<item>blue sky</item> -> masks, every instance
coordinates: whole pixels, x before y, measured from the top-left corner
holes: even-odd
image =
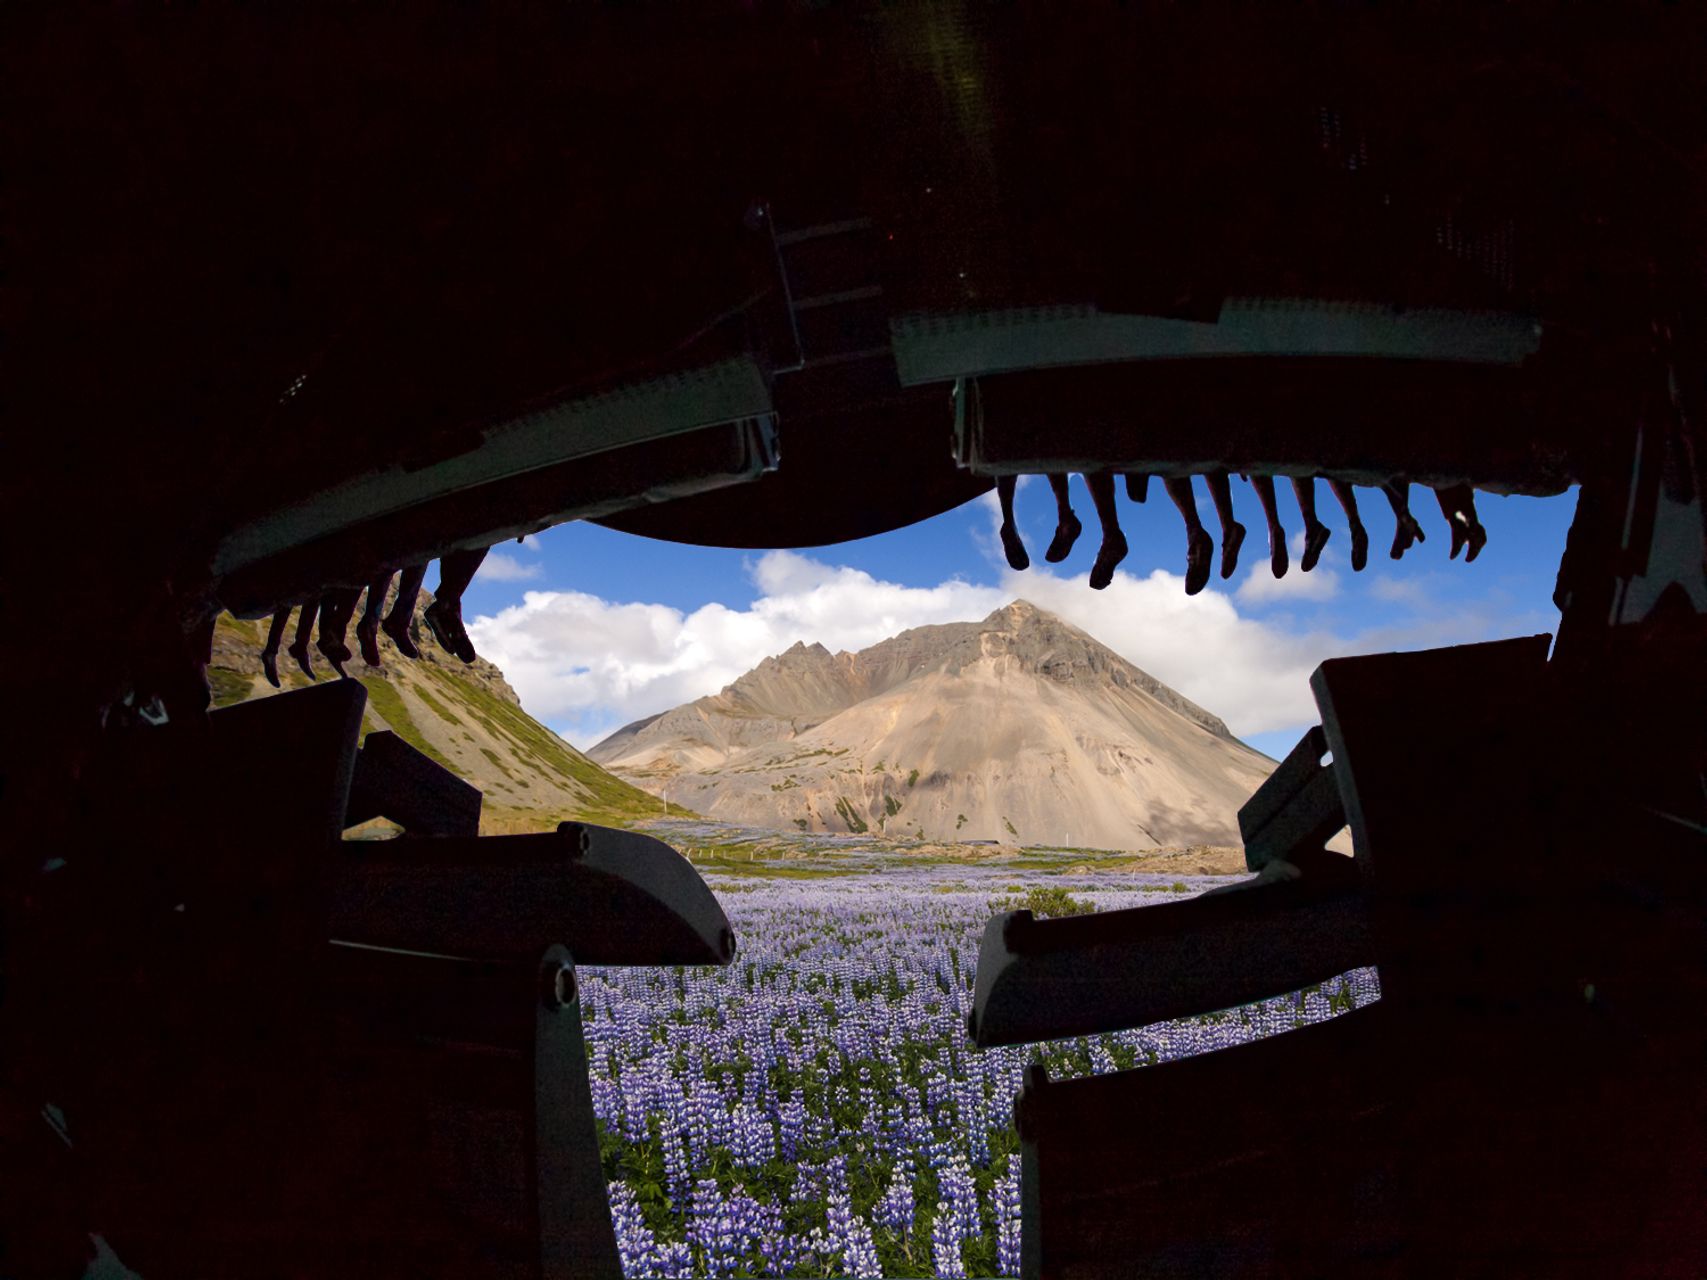
[[[1475,564],[1448,560],[1449,533],[1430,491],[1416,485],[1410,501],[1428,539],[1395,563],[1386,555],[1394,523],[1377,490],[1357,491],[1372,550],[1366,571],[1353,575],[1344,520],[1325,484],[1319,486],[1318,510],[1334,534],[1319,566],[1308,576],[1298,570],[1302,521],[1288,484],[1279,485],[1282,519],[1293,539],[1292,567],[1281,581],[1270,576],[1261,510],[1251,486],[1234,478],[1235,511],[1249,531],[1237,574],[1192,598],[1184,595],[1185,537],[1180,519],[1157,482],[1142,506],[1119,497],[1122,524],[1132,549],[1110,589],[1099,593],[1085,585],[1099,537],[1093,508],[1081,479],[1073,477],[1073,504],[1086,528],[1071,558],[1052,567],[1041,560],[1054,526],[1053,501],[1041,478],[1022,481],[1015,508],[1034,566],[1016,575],[1000,556],[994,495],[904,530],[830,547],[770,553],[681,546],[574,523],[495,549],[465,597],[465,616],[480,651],[500,663],[529,711],[582,748],[634,719],[716,691],[767,656],[800,640],[856,650],[909,626],[980,618],[1018,596],[1054,611],[1227,721],[1235,733],[1272,756],[1282,755],[1315,718],[1307,676],[1323,658],[1553,631],[1558,619],[1550,598],[1576,494],[1539,499],[1478,494],[1478,512],[1490,540]],[[1213,536],[1218,530],[1201,480],[1198,505]]]

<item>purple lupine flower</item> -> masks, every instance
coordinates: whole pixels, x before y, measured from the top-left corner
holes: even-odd
[[[961,1249],[961,1237],[949,1215],[939,1210],[933,1222],[931,1235],[934,1275],[950,1280],[965,1280],[966,1274]]]
[[[1020,1159],[1010,1155],[1007,1172],[995,1186],[995,1201],[998,1237],[998,1268],[1003,1276],[1018,1276],[1020,1270],[1021,1226]]]
[[[621,1181],[608,1183],[609,1204],[622,1267],[625,1275],[646,1275],[656,1264],[656,1242],[653,1234],[647,1227],[632,1189]]]
[[[902,1236],[910,1235],[914,1226],[915,1205],[912,1166],[904,1161],[896,1166],[889,1188],[874,1207],[877,1222],[888,1230]]]

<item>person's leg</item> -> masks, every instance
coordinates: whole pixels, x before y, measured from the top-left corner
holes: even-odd
[[[1363,570],[1367,564],[1368,536],[1366,528],[1362,523],[1353,486],[1348,482],[1331,477],[1328,484],[1339,502],[1347,518],[1352,544],[1351,561],[1354,572]]]
[[[1315,477],[1292,476],[1291,481],[1305,524],[1305,543],[1301,566],[1301,572],[1310,572],[1316,565],[1323,550],[1332,533],[1319,519],[1316,506]]]
[[[1390,559],[1399,560],[1414,542],[1426,542],[1426,536],[1408,507],[1409,482],[1401,477],[1385,481],[1381,487],[1392,509],[1396,523],[1394,539],[1390,551]]]
[[[343,665],[353,656],[346,643],[347,631],[361,593],[361,588],[340,587],[327,590],[320,611],[318,648],[342,678],[348,678]]]
[[[282,688],[277,669],[277,659],[292,609],[289,605],[275,611],[272,616],[266,641],[260,655],[264,674],[269,683],[276,689]]]
[[[381,624],[381,628],[393,641],[404,656],[416,660],[421,656],[410,633],[414,612],[427,567],[425,562],[404,568],[399,577],[397,595],[390,611]]]
[[[1125,473],[1124,478],[1127,496],[1131,501],[1142,504],[1147,501],[1150,477],[1149,473]]]
[[[1229,472],[1223,470],[1209,472],[1205,477],[1222,532],[1220,574],[1223,579],[1230,578],[1236,568],[1246,529],[1233,515]]]
[[[997,491],[1002,520],[999,532],[1007,562],[1015,571],[1023,571],[1029,568],[1029,557],[1015,525],[1014,505],[1017,477],[1012,475],[997,476]]]
[[[1115,567],[1128,553],[1128,542],[1119,526],[1113,473],[1099,472],[1084,476],[1102,527],[1102,541],[1089,578],[1091,589],[1102,590],[1110,584]]]
[[[356,628],[359,649],[366,665],[376,667],[383,665],[378,647],[378,633],[386,595],[393,575],[389,570],[370,581],[366,590],[366,599],[362,616]]]
[[[300,608],[297,627],[292,642],[287,649],[301,670],[311,679],[318,679],[311,665],[308,651],[320,605],[319,599],[315,598],[304,603]]]
[[[452,552],[440,558],[440,583],[433,602],[424,612],[423,617],[440,645],[466,663],[472,663],[477,655],[463,625],[460,613],[462,595],[487,555],[487,547],[474,550]]]
[[[1252,474],[1250,481],[1257,494],[1263,509],[1268,531],[1270,546],[1271,569],[1274,577],[1279,578],[1284,576],[1289,566],[1289,559],[1284,529],[1279,520],[1274,482],[1272,476]]]
[[[1082,526],[1071,507],[1069,499],[1069,479],[1066,473],[1049,473],[1047,478],[1056,500],[1057,510],[1057,528],[1045,556],[1046,562],[1057,563],[1066,559],[1082,530]]]
[[[1450,529],[1452,538],[1449,559],[1456,559],[1460,551],[1468,544],[1467,563],[1474,560],[1487,540],[1486,533],[1475,514],[1473,489],[1469,485],[1460,484],[1434,490],[1438,503]]]
[[[1165,477],[1164,487],[1184,520],[1188,534],[1188,560],[1185,589],[1188,595],[1194,595],[1201,591],[1208,582],[1214,546],[1200,520],[1190,477]]]

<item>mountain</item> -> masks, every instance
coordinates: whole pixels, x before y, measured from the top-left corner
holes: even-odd
[[[357,655],[345,668],[368,689],[369,698],[361,734],[388,728],[484,792],[482,833],[550,830],[560,819],[577,818],[615,826],[665,814],[660,801],[605,771],[524,712],[498,666],[482,658],[467,666],[441,650],[419,619],[431,596],[423,591],[410,632],[422,657],[409,660],[381,633],[379,667],[370,667]],[[217,621],[209,677],[216,707],[276,694],[263,676],[259,656],[269,624],[222,615]],[[287,653],[281,652],[278,667],[286,690],[310,684]],[[324,658],[311,646],[312,662],[321,680],[338,678]],[[354,626],[347,642],[355,647]],[[671,813],[687,814],[672,804]]]
[[[763,662],[720,692],[620,729],[586,753],[618,775],[721,821],[814,831],[877,830],[936,840],[979,840],[1114,849],[1239,844],[1236,811],[1275,766],[1273,761],[1232,737],[1224,723],[1069,624],[1021,599],[980,621],[915,628],[854,654],[800,644]]]

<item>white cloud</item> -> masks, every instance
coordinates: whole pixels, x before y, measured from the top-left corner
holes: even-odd
[[[1039,565],[1022,574],[1003,569],[997,586],[981,586],[954,579],[929,587],[908,587],[788,551],[771,551],[748,565],[759,596],[744,610],[712,602],[688,613],[662,604],[612,602],[578,592],[528,591],[521,603],[468,625],[478,650],[499,664],[529,711],[581,746],[590,745],[623,724],[718,691],[764,659],[798,642],[821,643],[832,650],[858,650],[914,626],[981,619],[1017,596],[1057,614],[1227,722],[1236,735],[1299,730],[1318,719],[1307,678],[1325,657],[1480,640],[1548,628],[1548,618],[1515,615],[1496,600],[1421,611],[1401,623],[1353,633],[1292,629],[1285,618],[1255,619],[1238,611],[1247,582],[1233,595],[1214,588],[1188,598],[1181,576],[1159,569],[1142,578],[1118,571],[1108,590],[1090,592],[1084,575],[1060,577]]]
[[[477,648],[501,667],[531,713],[554,726],[579,745],[589,745],[621,724],[718,691],[762,660],[799,642],[821,643],[832,650],[863,648],[913,626],[982,618],[1011,599],[1011,593],[954,580],[924,589],[879,581],[863,571],[827,565],[792,552],[772,550],[749,567],[761,596],[743,611],[712,602],[690,613],[659,604],[609,602],[585,593],[528,591],[521,604],[468,624]]]
[[[1248,604],[1262,604],[1278,601],[1324,601],[1334,598],[1339,593],[1340,579],[1334,571],[1319,564],[1309,573],[1303,573],[1294,562],[1285,577],[1273,578],[1268,562],[1264,560],[1251,568],[1235,592],[1236,599]]]
[[[515,582],[535,580],[541,577],[544,571],[540,564],[526,564],[503,552],[493,551],[488,553],[476,576],[480,579],[492,582]]]
[[[542,545],[541,540],[537,534],[528,534],[518,540],[518,545],[531,552],[540,552]]]
[[[1233,597],[1211,588],[1194,597],[1185,595],[1183,577],[1158,568],[1143,579],[1118,571],[1111,585],[1101,593],[1089,591],[1085,576],[1066,578],[1035,570],[1003,578],[1006,589],[1071,622],[1170,687],[1224,719],[1235,734],[1243,735],[1305,724],[1315,717],[1307,678],[1326,652],[1344,652],[1345,640],[1326,633],[1290,633],[1239,614]]]

